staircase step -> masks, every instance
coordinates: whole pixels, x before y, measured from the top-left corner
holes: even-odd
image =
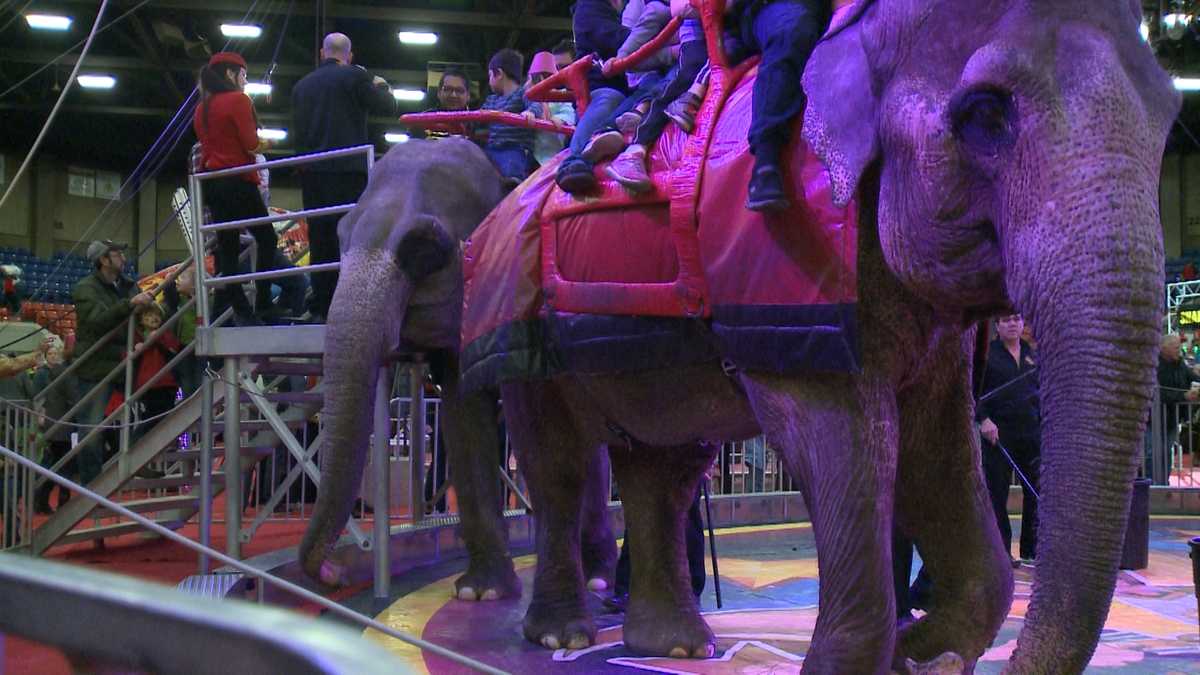
[[[267,392],[261,395],[271,402],[282,403],[322,406],[324,402],[324,397],[322,393],[304,392]],[[241,402],[245,403],[249,403],[253,400],[250,394],[243,391],[240,398]]]
[[[255,364],[251,374],[256,377],[260,375],[283,375],[306,376],[323,376],[323,365],[320,360],[312,361],[284,361],[268,360]]]
[[[91,528],[73,530],[59,539],[55,545],[60,545],[111,537],[115,537],[136,532],[148,532],[148,530],[140,524],[135,522],[124,522]],[[171,519],[152,521],[168,529],[177,530],[185,524],[187,520]]]
[[[251,432],[272,429],[271,425],[266,420],[257,419],[253,420],[240,420],[240,427],[242,432]],[[303,428],[307,423],[307,419],[298,419],[284,418],[284,422],[286,426],[292,429],[296,429]],[[225,423],[218,418],[213,421],[213,429],[214,433],[221,433],[224,429]],[[199,429],[199,421],[194,428]]]
[[[186,494],[119,502],[117,503],[123,507],[137,513],[153,512],[195,506],[198,502],[198,494]],[[103,507],[96,509],[95,514],[102,518],[117,515],[115,512]]]
[[[162,478],[147,479],[139,478],[134,478],[127,481],[121,486],[121,490],[147,490],[198,485],[200,480],[199,475],[191,474],[182,476],[169,476]],[[224,477],[223,473],[217,472],[212,475],[213,484],[223,484]]]

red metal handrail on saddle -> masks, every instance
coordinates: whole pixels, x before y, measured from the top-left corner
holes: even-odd
[[[405,114],[400,117],[401,123],[413,128],[434,130],[454,134],[467,135],[466,124],[499,124],[567,135],[573,134],[575,128],[570,125],[556,125],[551,121],[540,119],[530,120],[520,114],[496,110],[477,110],[473,111],[453,111],[414,113]]]

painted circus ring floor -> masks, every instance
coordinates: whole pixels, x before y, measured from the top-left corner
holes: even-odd
[[[606,614],[598,595],[591,598],[599,630],[598,644],[582,651],[548,651],[521,639],[520,625],[532,585],[534,556],[525,555],[515,562],[525,588],[522,600],[470,604],[452,599],[452,581],[465,564],[460,560],[423,567],[393,578],[393,601],[376,617],[383,622],[513,673],[559,672],[570,673],[788,673],[800,670],[816,619],[818,580],[813,536],[809,524],[733,528],[717,532],[723,609],[717,610],[711,576],[700,604],[718,640],[715,656],[707,660],[640,658],[626,652],[621,642],[621,614]],[[1156,518],[1152,521],[1150,564],[1146,570],[1122,573],[1100,644],[1087,672],[1154,673],[1200,673],[1200,636],[1187,539],[1200,534],[1200,519]],[[977,673],[998,673],[1012,650],[1023,619],[1035,568],[1017,569],[1013,608],[997,639],[978,664]],[[465,672],[462,667],[368,630],[368,637],[385,645],[418,672],[443,673]],[[357,610],[380,606],[367,594],[346,601]]]

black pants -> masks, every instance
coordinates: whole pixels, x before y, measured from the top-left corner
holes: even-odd
[[[982,463],[986,481],[997,523],[1006,551],[1011,552],[1012,533],[1007,510],[1007,501],[1013,473],[1012,466],[997,446],[990,444],[985,438],[982,442]],[[1040,439],[1007,438],[1001,431],[1000,442],[1008,451],[1017,467],[1027,478],[1034,488],[1038,490],[1040,465]],[[1022,487],[1023,494],[1022,521],[1019,546],[1019,554],[1022,559],[1035,559],[1038,523],[1037,500],[1021,480]]]
[[[140,425],[135,437],[139,439],[160,422],[165,414],[174,408],[177,386],[162,386],[150,389],[140,398],[143,406],[142,420],[149,420],[148,422]]]
[[[225,222],[269,215],[256,185],[239,176],[232,176],[209,181],[206,185],[206,201],[210,206],[213,222]],[[218,230],[216,258],[217,271],[222,276],[236,275],[239,271],[238,259],[240,251],[239,231],[235,229]],[[269,224],[247,228],[255,240],[257,249],[258,271],[275,270],[277,238],[274,228]],[[228,306],[232,305],[237,314],[250,314],[250,308],[245,296],[237,286],[225,286],[218,290],[214,318]],[[256,282],[256,292],[259,303],[270,300],[270,280]]]
[[[661,93],[654,98],[646,115],[637,129],[634,142],[648,148],[658,139],[669,121],[665,114],[666,108],[689,88],[707,61],[707,52],[704,39],[680,43],[679,67],[674,70],[670,80],[662,87]]]
[[[909,616],[914,608],[920,607],[924,608],[928,607],[932,594],[932,581],[924,565],[918,573],[916,580],[909,586],[913,562],[914,542],[896,529],[893,533],[893,544],[892,548],[894,591],[896,599],[896,608],[897,618]]]
[[[685,527],[685,540],[690,580],[693,592],[698,598],[703,592],[706,580],[706,573],[704,555],[704,528],[700,507],[701,491],[699,488],[687,515],[688,522]],[[615,574],[614,595],[623,595],[629,593],[631,573],[631,565],[629,553],[630,537],[627,530],[620,553]]]
[[[806,62],[822,33],[828,20],[823,5],[815,0],[775,0],[748,4],[739,20],[741,39],[750,50],[762,54],[753,91],[752,116],[748,140],[757,163],[777,164],[782,149],[789,139],[793,121],[803,108],[805,100],[801,88],[802,75]]]
[[[309,209],[357,202],[367,183],[367,174],[363,172],[309,172],[301,174],[302,199],[304,208]],[[337,227],[341,216],[336,215],[308,219],[308,228],[310,263],[317,264],[340,261],[340,254]],[[317,314],[327,315],[338,280],[338,272],[323,272],[310,275],[313,293],[310,310]]]
[[[50,497],[54,488],[59,487],[59,505],[65,503],[70,497],[70,491],[47,479],[37,490],[35,497],[35,503],[40,506],[48,508],[50,504]],[[69,440],[61,440],[57,441],[49,441],[41,464],[47,468],[52,467],[55,463],[69,452],[71,446]],[[60,475],[77,480],[76,471],[76,459],[71,459],[60,471]]]

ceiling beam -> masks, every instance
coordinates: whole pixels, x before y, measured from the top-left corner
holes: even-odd
[[[452,26],[472,26],[498,28],[513,28],[513,16],[495,13],[451,11],[383,6],[346,4],[331,2],[326,5],[325,16],[329,19],[345,18],[389,21],[415,28],[443,25]],[[192,0],[155,0],[152,7],[156,9],[188,10],[194,12],[227,13],[234,17],[243,16],[246,11],[246,3],[241,0],[208,0],[199,3]],[[527,30],[571,32],[572,28],[570,17],[536,16],[522,15],[519,28]],[[315,10],[310,3],[296,3],[292,11],[294,16],[315,16]],[[263,3],[264,7],[260,11],[271,14],[283,14],[287,12],[287,3]],[[93,7],[95,3],[90,0],[61,0],[61,4]]]
[[[140,58],[89,55],[84,64],[89,68],[100,69],[157,71],[162,67]],[[58,55],[50,52],[31,52],[19,50],[0,50],[0,62],[10,63],[45,64]],[[424,84],[426,80],[425,70],[381,69],[371,68],[371,72],[385,78],[392,84],[403,82]],[[295,64],[279,63],[275,71],[275,75],[301,76],[313,70],[312,66]],[[185,63],[178,60],[172,60],[167,65],[172,71],[193,73],[199,69],[200,64]],[[264,74],[269,64],[258,62],[248,64],[250,79],[254,80]],[[79,57],[75,54],[68,54],[59,59],[58,64],[67,67],[73,66]]]

